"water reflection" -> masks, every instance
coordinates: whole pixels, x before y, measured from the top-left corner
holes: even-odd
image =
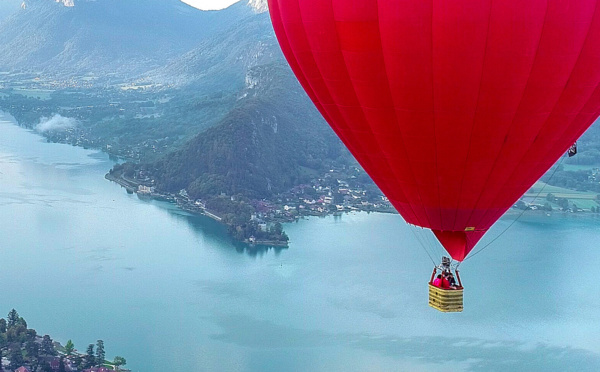
[[[206,217],[188,214],[172,204],[151,200],[141,200],[102,178],[113,163],[99,153],[39,141],[35,133],[0,123],[0,207],[3,262],[0,279],[3,284],[0,306],[7,311],[14,306],[35,325],[62,341],[72,338],[78,345],[102,337],[114,352],[125,355],[135,371],[339,371],[477,371],[600,370],[600,351],[596,342],[600,329],[596,313],[600,303],[593,274],[600,259],[597,219],[574,215],[522,217],[511,229],[481,254],[461,266],[466,289],[464,313],[448,316],[427,308],[426,285],[431,268],[426,255],[399,215],[352,213],[333,217],[304,219],[284,227],[292,240],[292,249],[247,245],[231,241],[225,226]],[[496,224],[488,242],[510,224],[508,218]],[[550,278],[551,288],[540,288]]]
[[[245,253],[249,256],[254,257],[261,257],[268,253],[268,252],[272,250],[276,257],[280,255],[281,251],[289,249],[288,247],[274,246],[263,245],[257,244],[253,245],[244,243],[243,242],[233,241],[233,245],[235,246],[235,250],[239,253]]]
[[[253,257],[262,257],[272,251],[276,257],[280,255],[281,251],[288,249],[288,247],[256,244],[249,244],[233,240],[228,234],[226,226],[206,216],[192,214],[182,210],[173,203],[158,201],[142,197],[138,197],[139,200],[156,206],[167,211],[169,216],[176,220],[187,224],[198,235],[219,243],[215,246],[232,248],[235,252]]]
[[[342,345],[361,351],[372,352],[395,360],[399,363],[409,360],[415,361],[420,370],[425,366],[451,366],[451,371],[549,371],[600,370],[600,356],[587,350],[577,348],[556,346],[540,342],[525,342],[510,340],[494,340],[470,337],[428,336],[403,337],[381,334],[357,333],[332,333],[321,330],[307,330],[274,323],[268,320],[258,319],[239,314],[237,315],[214,316],[222,331],[211,335],[212,339],[244,347],[253,348],[297,350],[333,348]],[[338,367],[349,361],[338,361]],[[241,328],[250,332],[238,332]]]

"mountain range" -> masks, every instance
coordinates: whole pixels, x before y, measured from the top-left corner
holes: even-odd
[[[132,77],[160,66],[188,51],[206,38],[228,29],[245,18],[255,14],[254,9],[244,3],[238,3],[221,11],[201,11],[176,0],[80,0],[64,2],[53,0],[25,0],[23,8],[15,12],[0,23],[0,67],[4,70],[31,70],[59,76],[83,74],[92,72],[98,75],[116,73],[123,77]]]
[[[115,141],[139,138],[138,148],[146,146],[154,139],[170,143],[159,160],[152,158],[137,159],[145,169],[151,170],[159,190],[173,193],[185,188],[194,198],[227,193],[263,198],[290,188],[322,173],[331,162],[347,152],[305,94],[283,58],[272,29],[264,0],[242,1],[220,11],[200,11],[177,0],[81,0],[62,2],[51,0],[26,0],[27,6],[0,22],[0,70],[40,71],[49,76],[119,75],[123,80],[154,87],[157,97],[169,97],[168,112],[162,112],[160,117],[137,118],[125,110],[125,115],[100,117],[93,114],[80,118],[81,125],[88,125],[87,135],[97,135],[95,143],[105,148],[116,148]],[[57,110],[68,105],[63,96]],[[122,101],[124,96],[119,92],[112,101]],[[152,97],[156,109],[165,106]],[[44,107],[40,112],[51,112],[52,108]],[[59,112],[65,116],[73,111]]]

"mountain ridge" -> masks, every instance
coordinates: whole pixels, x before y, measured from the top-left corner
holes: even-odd
[[[165,64],[171,58],[178,56],[191,49],[205,38],[231,27],[244,18],[253,14],[253,10],[246,4],[236,4],[220,12],[206,12],[195,9],[177,0],[150,0],[129,2],[116,0],[78,1],[70,6],[50,0],[28,0],[26,8],[18,11],[0,23],[0,68],[4,70],[19,70],[42,71],[47,74],[68,75],[82,74],[92,71],[97,74],[116,73],[131,77]]]
[[[0,24],[0,42],[20,20],[30,22],[26,27],[41,22],[47,31],[63,24],[66,30],[78,31],[62,37],[49,36],[34,43],[26,58],[34,61],[41,59],[62,69],[74,66],[76,71],[102,73],[100,65],[112,62],[122,65],[139,60],[143,74],[137,75],[135,70],[123,70],[136,78],[136,85],[152,87],[147,91],[123,90],[118,86],[107,93],[107,97],[88,95],[81,97],[81,105],[92,110],[65,108],[74,96],[67,94],[54,94],[49,104],[35,99],[26,102],[40,107],[33,111],[51,115],[56,112],[66,117],[77,116],[79,125],[70,132],[52,134],[55,139],[102,146],[106,149],[117,149],[119,155],[128,154],[153,172],[158,189],[171,193],[185,188],[194,197],[221,194],[238,194],[259,198],[282,192],[323,172],[325,165],[338,157],[346,150],[322,118],[293,75],[278,46],[267,12],[262,11],[266,1],[243,1],[221,11],[200,12],[176,0],[146,0],[144,9],[153,10],[130,25],[123,20],[138,9],[119,0],[75,1],[73,8],[48,0],[30,0],[31,6],[9,22]],[[159,14],[165,19],[203,19],[210,27],[194,45],[186,44],[168,53],[161,53],[160,42],[150,52],[136,44],[135,37],[158,26],[150,21]],[[125,34],[130,27],[139,27],[139,32],[129,36],[127,43],[137,55],[129,60],[116,54],[102,61],[112,37]],[[97,116],[92,109],[97,106],[104,116]],[[90,30],[99,31],[93,43]],[[131,110],[143,109],[145,114],[137,114]],[[82,26],[82,20],[89,20],[91,24]],[[151,161],[160,156],[164,156],[161,160]]]

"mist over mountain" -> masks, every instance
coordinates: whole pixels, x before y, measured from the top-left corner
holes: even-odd
[[[26,0],[26,6],[0,23],[0,70],[35,70],[53,74],[79,74],[91,72],[97,74],[118,73],[124,76],[132,76],[165,64],[168,60],[189,50],[205,38],[228,29],[244,18],[253,14],[253,9],[244,3],[239,3],[219,12],[200,11],[177,0],[76,0],[73,6],[52,0]]]
[[[248,69],[257,66],[283,60],[283,56],[273,33],[268,14],[264,12],[242,20],[230,29],[207,38],[198,46],[180,57],[175,58],[164,66],[149,72],[146,76],[146,81],[153,83],[168,85],[179,88],[188,88],[204,92],[213,92],[217,90],[238,90],[244,88],[244,80]]]

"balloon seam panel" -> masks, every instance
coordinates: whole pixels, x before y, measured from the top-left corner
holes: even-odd
[[[546,25],[546,21],[547,19],[549,6],[547,1],[542,27],[536,49],[536,54],[532,62],[527,82],[524,88],[515,113],[513,116],[511,124],[508,129],[505,139],[514,127],[516,117],[523,102],[527,90],[527,86],[529,86],[532,73],[539,55],[539,49]],[[474,211],[480,208],[479,204],[482,197],[488,188],[488,184],[492,175],[495,173],[497,165],[504,148],[505,142],[500,149],[492,167],[485,181],[477,199],[474,205],[474,207],[466,221],[468,226],[474,225],[477,221],[471,221]]]

